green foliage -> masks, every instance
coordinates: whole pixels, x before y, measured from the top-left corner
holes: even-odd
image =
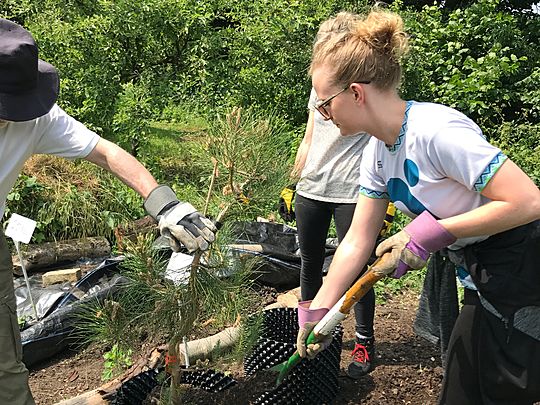
[[[533,125],[528,124],[504,123],[499,129],[494,144],[499,147],[525,172],[528,174],[538,187],[540,187],[540,124]]]
[[[521,89],[521,97],[523,104],[528,107],[522,110],[522,115],[521,119],[525,121],[529,121],[537,123],[540,122],[540,67],[536,66],[533,70],[531,74],[521,81],[516,83],[516,88]]]
[[[108,299],[102,302],[94,300],[85,303],[81,306],[81,310],[77,313],[77,321],[74,326],[74,330],[73,335],[82,347],[91,343],[95,343],[104,347],[111,347],[115,345],[126,347],[128,341],[133,340],[132,330],[128,329],[128,324],[124,309],[119,302],[112,299]]]
[[[261,334],[264,318],[262,311],[251,314],[241,323],[241,332],[232,355],[234,359],[243,360],[248,353],[251,353]]]
[[[132,349],[122,349],[118,344],[114,344],[110,351],[109,351],[104,354],[104,369],[102,373],[102,380],[107,381],[114,377],[118,375],[133,364],[131,359],[132,353]]]
[[[117,134],[119,134],[120,145],[130,152],[133,156],[138,157],[140,149],[145,146],[147,141],[148,119],[151,113],[150,103],[150,99],[147,94],[147,87],[141,84],[134,84],[130,82],[123,85],[123,91],[118,99],[116,112],[113,119],[114,129]]]
[[[230,215],[234,214],[235,219],[253,218],[259,215],[267,215],[276,202],[276,197],[283,186],[290,167],[283,162],[283,156],[287,154],[287,142],[290,137],[290,133],[284,122],[272,113],[264,115],[251,109],[234,108],[226,114],[218,116],[211,124],[206,135],[205,148],[201,153],[207,155],[206,160],[215,162],[216,168],[214,179],[213,200],[223,205],[230,207]]]
[[[533,108],[533,99],[523,97],[525,86],[517,86],[520,81],[538,81],[528,77],[534,74],[540,52],[536,36],[540,26],[538,22],[498,10],[499,0],[481,0],[465,9],[456,9],[449,13],[436,6],[424,7],[420,13],[407,13],[406,24],[412,36],[411,52],[405,67],[405,79],[402,90],[405,97],[423,101],[433,101],[451,106],[467,114],[488,132],[490,128],[496,127],[504,121],[508,121]],[[536,29],[536,33],[532,33],[531,29]]]

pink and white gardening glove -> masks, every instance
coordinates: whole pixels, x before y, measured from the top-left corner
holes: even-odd
[[[316,343],[306,346],[306,340],[313,329],[317,324],[326,314],[330,310],[327,308],[309,309],[312,301],[301,301],[298,305],[298,314],[299,332],[297,336],[297,350],[300,356],[299,357],[313,359],[320,352],[327,348],[330,344],[332,340],[332,334],[326,337],[322,340]]]
[[[426,210],[419,215],[402,230],[379,244],[376,249],[375,253],[379,257],[386,253],[390,253],[393,260],[382,261],[372,267],[372,271],[377,274],[383,274],[388,275],[394,278],[400,278],[410,269],[420,269],[425,266],[431,253],[435,252],[455,242],[456,238],[449,232]]]

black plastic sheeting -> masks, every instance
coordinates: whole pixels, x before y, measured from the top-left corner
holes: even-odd
[[[68,291],[64,292],[62,296],[57,297],[55,301],[48,310],[49,316],[21,331],[21,336],[23,348],[23,362],[30,367],[66,349],[71,343],[75,343],[70,335],[73,331],[77,317],[81,312],[82,306],[92,301],[101,301],[114,295],[128,280],[117,274],[117,265],[123,261],[123,256],[107,259],[101,263],[94,269],[89,272]],[[82,294],[82,298],[76,298]]]
[[[249,255],[262,258],[261,265],[257,270],[256,279],[258,283],[271,286],[280,289],[291,289],[299,286],[301,263],[298,241],[297,229],[284,224],[265,222],[236,222],[231,229],[237,244],[252,245],[259,245],[263,252],[255,252],[251,250],[237,247],[231,249],[235,255]],[[322,273],[326,272],[331,261],[330,256],[335,252],[335,247],[327,243],[325,264]]]
[[[280,385],[272,390],[265,392],[254,400],[253,404],[299,404],[311,405],[332,403],[339,389],[338,381],[343,331],[342,327],[338,326],[334,331],[331,345],[312,360],[304,359],[294,368],[290,372]],[[298,330],[298,321],[296,308],[278,308],[265,311],[261,336],[257,342],[253,351],[244,361],[244,368],[246,375],[251,375],[258,371],[270,368],[287,360],[294,353],[296,337]]]

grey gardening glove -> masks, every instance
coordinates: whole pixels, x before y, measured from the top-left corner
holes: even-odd
[[[168,186],[160,185],[151,191],[144,203],[144,207],[148,213],[157,221],[160,232],[162,236],[168,239],[172,250],[176,252],[180,251],[182,243],[190,252],[197,250],[206,251],[215,238],[216,227],[211,221],[203,216],[190,204],[186,202],[180,202],[177,198],[173,190]]]
[[[312,301],[302,301],[298,303],[298,314],[299,332],[297,336],[297,350],[300,357],[312,359],[316,357],[318,353],[329,347],[332,341],[332,334],[317,342],[312,344],[306,345],[306,341],[311,332],[317,324],[324,316],[328,312],[328,308],[308,309]]]

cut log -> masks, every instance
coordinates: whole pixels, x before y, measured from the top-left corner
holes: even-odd
[[[217,350],[219,350],[220,354],[230,349],[237,341],[240,335],[240,327],[229,327],[214,335],[194,341],[188,341],[186,346],[190,364],[192,364],[197,360],[211,358],[213,353]],[[180,364],[185,365],[185,357],[186,355],[184,346],[182,342],[179,342],[177,352],[180,358],[178,360]]]
[[[52,242],[40,244],[33,244],[25,246],[22,253],[25,268],[29,274],[35,270],[62,266],[61,265],[76,261],[82,258],[100,258],[110,256],[111,248],[109,243],[105,237],[89,237],[88,238],[67,240],[58,242]],[[18,255],[12,257],[13,265],[13,272],[19,276],[23,274],[20,261]]]

